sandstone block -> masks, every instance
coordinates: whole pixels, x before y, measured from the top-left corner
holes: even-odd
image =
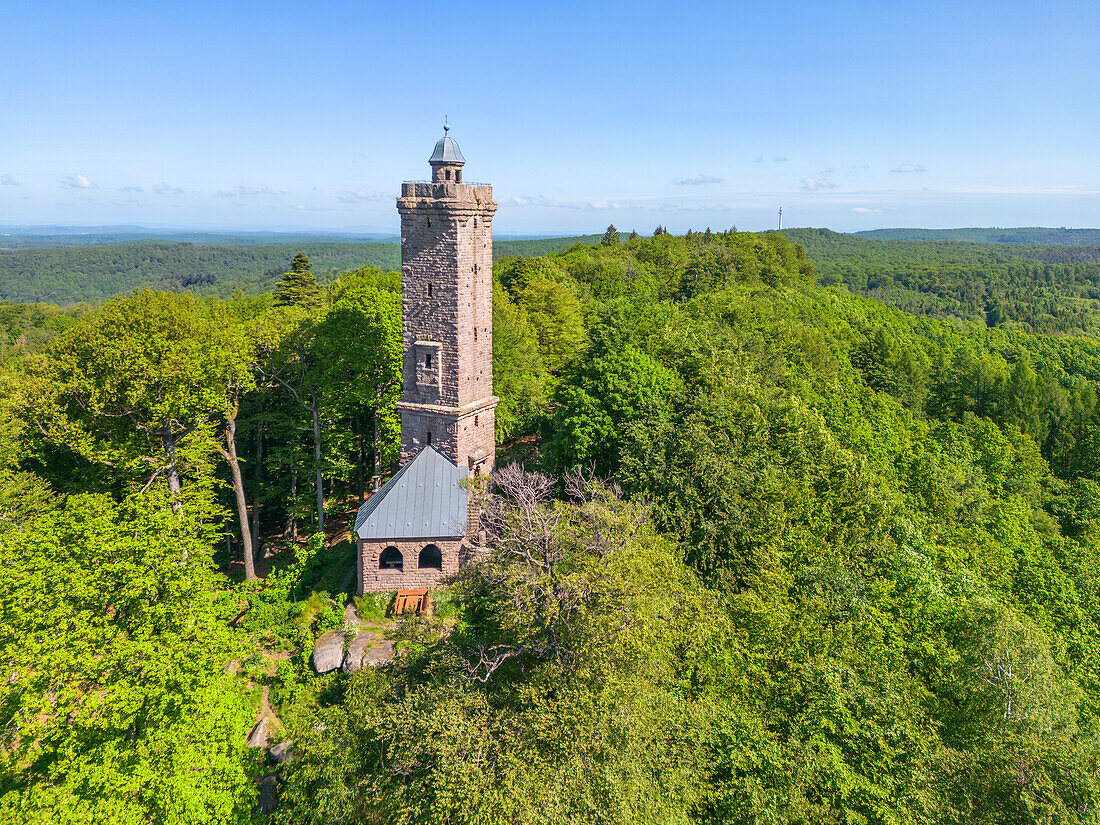
[[[329,630],[316,640],[312,657],[313,666],[318,673],[325,673],[340,667],[343,660],[346,633],[342,630]]]
[[[374,640],[375,634],[368,631],[364,631],[359,633],[349,645],[342,664],[342,669],[345,673],[349,673],[362,668],[364,654],[370,646]]]

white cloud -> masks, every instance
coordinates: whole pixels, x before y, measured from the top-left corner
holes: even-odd
[[[91,189],[98,188],[96,184],[87,177],[81,174],[69,176],[63,179],[62,186],[66,188],[70,188]]]
[[[852,208],[852,212],[863,214],[879,213],[883,210],[877,208],[857,207]]]
[[[900,166],[889,171],[895,173],[921,173],[929,171],[918,164],[903,164]]]
[[[783,156],[776,156],[772,159],[776,162],[780,163],[787,162],[788,158]]]
[[[156,184],[152,187],[154,192],[161,194],[179,194],[183,192],[182,189],[168,184],[164,182],[161,182]]]
[[[817,178],[807,177],[802,180],[802,188],[808,191],[815,192],[820,190],[836,188],[837,185],[823,178]]]
[[[560,208],[575,209],[580,208],[580,204],[556,201],[543,195],[524,195],[520,196],[511,196],[503,200],[507,205],[519,207],[534,206]]]
[[[598,200],[561,202],[542,195],[524,195],[522,196],[511,196],[503,199],[503,203],[510,206],[519,207],[533,207],[556,208],[591,211],[596,210],[610,210],[633,209],[640,208],[635,205],[616,201]]]
[[[717,183],[723,182],[724,178],[701,174],[693,178],[680,179],[672,182],[679,186],[692,186]]]
[[[139,186],[126,186],[119,189],[119,191],[124,192],[143,192],[143,188]]]
[[[764,163],[765,159],[764,155],[758,155],[755,159],[754,157],[753,163]]]
[[[385,196],[376,192],[369,192],[361,188],[354,191],[348,191],[338,196],[338,200],[343,203],[354,203],[364,201],[371,202],[375,202],[383,200]]]
[[[286,192],[272,190],[267,185],[262,185],[258,187],[242,185],[238,185],[235,190],[219,190],[216,194],[220,197],[229,197],[252,196],[263,195],[277,198]]]
[[[9,174],[0,175],[0,185],[15,186],[19,186],[22,184]]]

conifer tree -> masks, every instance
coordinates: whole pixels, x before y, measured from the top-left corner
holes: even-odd
[[[318,289],[315,277],[312,271],[312,264],[307,256],[303,253],[298,253],[294,257],[290,271],[284,274],[283,279],[276,288],[274,295],[274,303],[278,306],[303,305],[315,303],[317,297]]]
[[[617,246],[620,242],[620,235],[614,224],[610,224],[607,229],[603,238],[602,243],[605,246]]]

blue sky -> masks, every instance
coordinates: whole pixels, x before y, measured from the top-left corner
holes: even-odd
[[[466,178],[495,184],[497,234],[596,232],[612,222],[624,229],[773,228],[781,204],[785,223],[848,230],[886,226],[1100,226],[1100,4],[1093,2],[1004,2],[632,3],[236,2],[15,2],[0,17],[0,224],[131,224],[230,229],[397,229],[394,199],[401,180],[423,177],[445,113],[467,159]]]

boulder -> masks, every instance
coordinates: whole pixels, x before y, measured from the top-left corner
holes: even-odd
[[[362,665],[363,661],[363,656],[375,638],[375,634],[369,631],[359,632],[349,645],[343,661],[342,669],[345,673],[349,673],[359,669]]]
[[[316,640],[312,656],[312,662],[315,669],[318,673],[325,673],[340,667],[344,657],[345,630],[331,630],[323,634]]]
[[[256,747],[263,748],[267,746],[269,735],[269,717],[263,716],[257,723],[250,733],[247,743],[249,747]]]
[[[263,778],[260,784],[260,788],[258,802],[258,806],[261,812],[265,815],[271,815],[275,810],[277,799],[277,780],[275,775],[270,775]]]
[[[367,650],[363,656],[362,661],[362,666],[379,667],[391,663],[394,656],[394,642],[391,640],[385,640],[378,645]]]
[[[292,744],[291,740],[285,740],[272,747],[268,753],[268,757],[276,764],[281,764],[289,758],[290,750]]]

